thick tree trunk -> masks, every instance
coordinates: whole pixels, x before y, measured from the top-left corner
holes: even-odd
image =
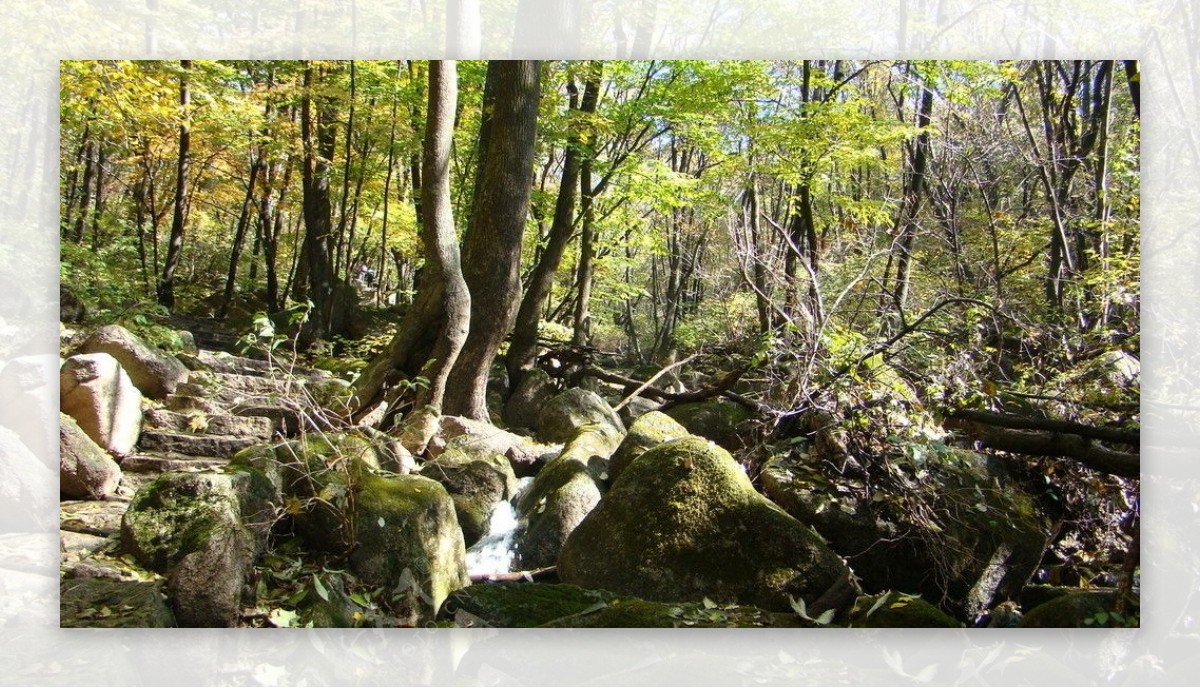
[[[491,61],[488,67],[484,110],[491,113],[480,128],[480,165],[471,219],[464,241],[464,275],[471,294],[471,330],[447,385],[445,412],[485,421],[489,419],[486,403],[486,385],[490,366],[513,321],[520,295],[519,265],[523,235],[533,179],[533,158],[535,152],[540,75],[540,64],[536,61]]]
[[[158,287],[158,302],[170,311],[175,306],[175,273],[179,260],[184,238],[184,220],[190,140],[190,116],[189,111],[190,95],[188,83],[188,73],[190,69],[190,60],[181,60],[182,74],[180,80],[180,104],[183,118],[179,128],[178,143],[178,158],[176,168],[176,182],[171,232],[162,274]]]

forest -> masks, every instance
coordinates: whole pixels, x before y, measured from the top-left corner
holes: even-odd
[[[68,626],[1122,627],[1139,625],[1140,259],[1138,62],[1121,60],[466,61],[94,60],[60,62],[61,625]]]

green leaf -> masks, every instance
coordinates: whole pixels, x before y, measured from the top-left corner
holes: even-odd
[[[329,601],[329,593],[321,581],[319,575],[313,575],[312,580],[314,589],[320,598],[325,601]]]
[[[294,611],[283,609],[274,609],[268,615],[268,621],[277,628],[284,628],[295,627],[298,619],[298,614]]]

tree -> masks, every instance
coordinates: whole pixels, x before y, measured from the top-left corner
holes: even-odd
[[[190,143],[190,123],[187,118],[190,101],[188,78],[191,60],[180,60],[179,103],[183,118],[179,124],[178,141],[178,154],[176,168],[173,216],[167,254],[158,287],[158,302],[168,310],[175,307],[175,274],[183,244],[185,229],[185,203],[187,199],[187,186]]]
[[[320,76],[309,61],[304,70],[304,95],[301,108],[301,120],[303,147],[303,213],[305,229],[303,251],[307,277],[303,294],[311,301],[313,306],[301,331],[300,346],[304,348],[328,334],[333,302],[333,282],[331,248],[332,228],[330,193],[331,171],[335,142],[333,107],[328,96],[317,94]]]
[[[447,383],[445,413],[487,421],[489,417],[486,405],[486,384],[492,362],[511,326],[520,298],[519,261],[532,184],[540,82],[540,64],[536,61],[490,61],[488,67],[484,99],[484,118],[479,137],[478,172],[470,221],[464,239],[463,261],[465,279],[471,294],[470,333]]]

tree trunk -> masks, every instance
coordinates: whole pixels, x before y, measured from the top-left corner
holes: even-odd
[[[255,184],[262,165],[260,158],[256,156],[251,163],[246,191],[240,211],[230,251],[230,259],[221,303],[217,315],[217,320],[225,320],[235,291],[237,271],[253,205]]]
[[[422,165],[424,181],[423,202],[427,215],[421,229],[421,236],[429,263],[442,275],[442,310],[445,315],[445,322],[424,373],[430,384],[418,397],[416,408],[430,405],[440,409],[446,389],[446,383],[468,335],[471,313],[471,297],[464,279],[451,207],[449,167],[457,99],[457,83],[456,62],[452,61],[430,61],[428,107]]]
[[[918,226],[917,217],[922,200],[930,141],[929,130],[933,101],[933,90],[928,84],[922,83],[916,126],[922,130],[911,149],[904,187],[904,199],[901,212],[896,224],[898,234],[896,246],[896,280],[892,296],[896,310],[903,315],[911,280],[912,251]]]
[[[310,62],[305,68],[304,77],[305,94],[302,102],[301,125],[304,154],[303,166],[304,262],[307,269],[307,296],[313,306],[299,336],[299,346],[305,349],[317,340],[327,336],[331,317],[333,282],[331,271],[331,209],[330,194],[331,166],[335,145],[335,132],[331,107],[326,96],[322,96],[314,114],[314,72]]]
[[[544,249],[529,277],[527,287],[516,317],[512,338],[506,360],[511,389],[515,389],[525,371],[533,367],[536,358],[538,329],[546,298],[551,289],[562,258],[575,226],[575,203],[579,180],[580,159],[587,136],[582,130],[585,125],[581,118],[574,115],[577,111],[585,116],[595,112],[599,94],[600,66],[589,64],[582,102],[578,102],[578,92],[573,78],[567,83],[570,96],[568,121],[571,128],[566,145],[562,174],[553,217]]]
[[[470,333],[447,384],[445,413],[487,421],[486,388],[489,368],[513,321],[520,294],[519,264],[532,184],[540,85],[540,64],[536,61],[490,61],[488,66],[484,111],[490,113],[481,126],[479,170],[471,218],[464,240],[464,275],[471,294],[471,314]]]
[[[175,306],[175,273],[179,260],[184,238],[184,220],[190,140],[190,116],[189,109],[190,95],[188,83],[188,76],[191,64],[190,60],[181,60],[180,101],[182,120],[179,127],[178,142],[178,157],[176,169],[176,182],[173,215],[170,237],[162,274],[158,287],[158,302],[170,311]]]
[[[577,270],[578,295],[574,313],[572,342],[577,346],[585,346],[590,339],[590,300],[593,278],[595,258],[595,236],[594,201],[596,190],[592,183],[592,160],[590,156],[583,161],[580,178],[582,191],[581,206],[582,221],[580,255]]]

